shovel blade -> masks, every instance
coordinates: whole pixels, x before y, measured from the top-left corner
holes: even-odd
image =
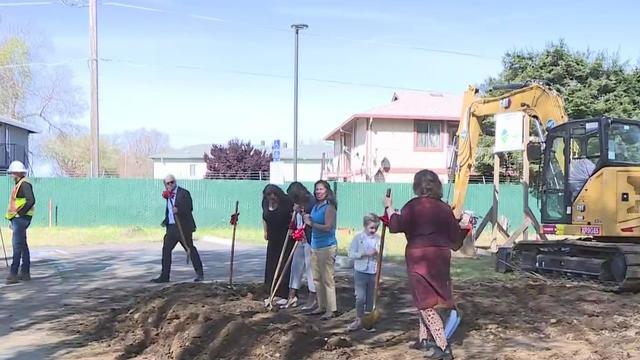
[[[382,316],[382,312],[378,309],[374,309],[371,313],[365,315],[363,319],[363,327],[366,329],[370,329],[374,327],[376,323],[378,323]]]

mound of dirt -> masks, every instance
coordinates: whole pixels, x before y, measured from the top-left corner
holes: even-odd
[[[234,290],[215,284],[176,284],[160,290],[141,292],[129,304],[94,310],[94,314],[66,318],[63,327],[69,331],[85,334],[84,341],[67,359],[320,359],[420,359],[423,354],[408,347],[416,339],[418,326],[404,279],[384,282],[382,303],[383,317],[376,333],[346,333],[345,327],[353,318],[353,311],[347,311],[337,318],[324,322],[297,309],[268,312],[261,301],[267,296],[258,285],[244,285]],[[640,359],[640,295],[608,293],[587,285],[562,282],[547,282],[525,278],[517,278],[502,281],[456,282],[456,298],[464,319],[454,341],[454,353],[457,359],[568,359],[576,360],[599,359]],[[353,308],[353,292],[349,278],[338,278],[339,309],[348,310]]]

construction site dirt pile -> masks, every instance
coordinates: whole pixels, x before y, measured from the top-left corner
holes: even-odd
[[[233,290],[214,284],[176,284],[157,290],[141,290],[119,306],[115,299],[110,307],[100,306],[59,320],[59,330],[79,334],[75,350],[62,357],[68,359],[373,359],[422,359],[422,353],[409,347],[416,340],[418,324],[404,279],[385,279],[382,301],[383,318],[375,333],[348,333],[344,330],[355,314],[348,310],[337,318],[324,322],[297,309],[268,311],[262,302],[266,295],[259,285],[242,285]],[[569,359],[576,360],[599,359],[640,359],[640,295],[609,293],[587,284],[541,280],[523,277],[517,277],[508,280],[456,282],[455,295],[464,320],[453,340],[456,359]],[[354,302],[350,279],[338,278],[339,309],[352,309]]]

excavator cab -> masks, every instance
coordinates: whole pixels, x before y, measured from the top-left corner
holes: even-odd
[[[601,192],[600,197],[618,197],[614,188],[603,188],[599,185],[615,181],[616,173],[607,170],[623,168],[624,171],[633,166],[640,166],[640,122],[631,120],[604,118],[573,120],[549,129],[545,143],[543,168],[541,221],[545,224],[577,224],[589,226],[604,222],[602,218],[588,220],[586,216],[574,213],[585,213],[587,207],[598,207],[598,204],[586,204],[587,192]],[[574,235],[590,235],[579,231],[569,231]],[[612,177],[615,179],[606,179],[602,177]],[[601,206],[607,202],[600,201]]]
[[[545,150],[542,187],[542,200],[541,219],[543,223],[558,224],[570,224],[572,202],[594,172],[597,167],[603,164],[602,157],[604,145],[604,119],[599,119],[570,121],[549,130],[547,136]]]
[[[512,248],[512,260],[525,270],[571,274],[598,278],[602,283],[611,284],[618,290],[640,291],[640,121],[602,117],[592,119],[572,120],[549,129],[545,140],[542,177],[541,206],[542,232],[552,241],[519,241]]]

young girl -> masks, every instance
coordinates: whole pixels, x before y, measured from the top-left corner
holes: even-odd
[[[356,320],[348,326],[348,331],[355,331],[362,328],[362,322],[365,312],[372,312],[377,264],[377,258],[380,245],[380,237],[377,233],[380,224],[380,220],[378,216],[374,214],[369,214],[364,217],[363,222],[364,230],[353,238],[347,255],[354,260],[354,282],[356,301]]]
[[[302,279],[306,275],[309,292],[308,303],[302,307],[302,310],[314,310],[316,306],[316,291],[312,273],[311,262],[311,228],[306,225],[305,230],[306,241],[298,245],[291,264],[291,273],[289,285],[289,297],[277,303],[283,308],[297,307],[299,292],[302,286]],[[315,204],[315,197],[299,182],[293,182],[289,186],[286,192],[294,204],[294,212],[296,212],[296,226],[299,227],[303,224],[303,213],[312,209]]]

